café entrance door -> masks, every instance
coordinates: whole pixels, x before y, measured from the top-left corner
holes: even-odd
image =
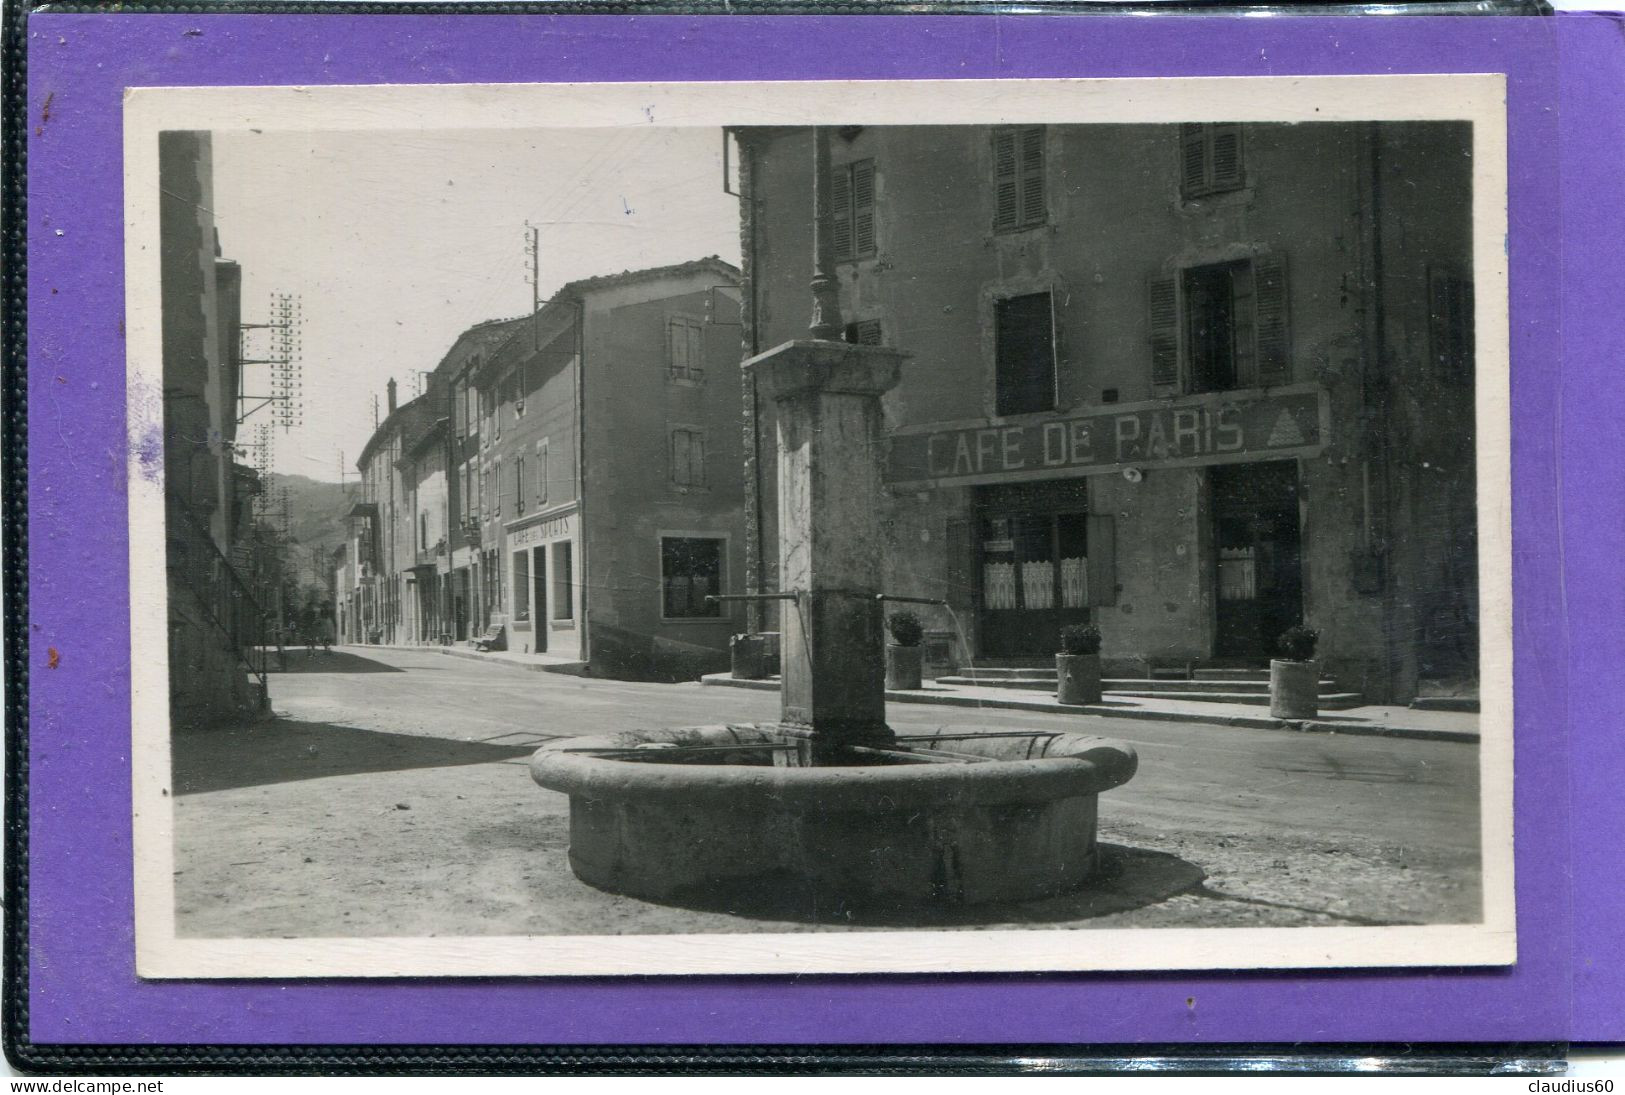
[[[1303,620],[1302,544],[1299,511],[1299,481],[1296,461],[1215,466],[1211,472],[1216,619],[1215,656],[1263,660],[1275,655],[1280,634]]]
[[[979,656],[992,659],[1050,657],[1058,651],[1060,631],[1067,625],[1089,623],[1093,605],[1110,603],[1114,593],[1111,559],[1113,548],[1110,516],[1088,514],[1084,479],[978,489],[973,538],[977,559]]]

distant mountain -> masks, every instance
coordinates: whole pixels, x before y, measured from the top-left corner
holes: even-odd
[[[302,584],[324,586],[330,574],[333,552],[346,539],[346,518],[353,504],[360,496],[359,483],[340,484],[315,480],[301,475],[271,473],[266,488],[285,488],[288,496],[288,536],[300,546],[295,551],[296,561],[301,571]]]

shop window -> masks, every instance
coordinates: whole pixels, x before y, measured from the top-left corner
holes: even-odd
[[[876,319],[869,319],[846,324],[844,336],[846,342],[858,345],[882,345],[883,341],[881,320]]]
[[[663,537],[661,541],[662,617],[668,619],[709,618],[721,616],[721,603],[705,599],[720,592],[723,551],[723,541],[719,539]]]
[[[1044,224],[1048,220],[1045,189],[1045,132],[1042,126],[1000,127],[993,131],[994,189],[994,231],[999,232],[1016,231]]]
[[[553,585],[551,597],[552,605],[552,619],[557,620],[572,620],[574,616],[572,544],[568,539],[551,545]]]
[[[1182,197],[1188,200],[1240,189],[1245,185],[1243,154],[1243,130],[1240,124],[1203,124],[1181,124],[1180,133]]]
[[[667,325],[668,357],[668,375],[671,379],[697,382],[704,379],[704,324],[699,320],[687,317],[671,317]]]
[[[529,596],[530,587],[529,572],[529,548],[512,553],[513,574],[511,586],[514,600],[513,617],[515,621],[527,621],[530,615]]]
[[[1152,385],[1158,388],[1180,388],[1196,393],[1282,385],[1291,379],[1288,331],[1286,256],[1272,253],[1252,259],[1187,268],[1177,276],[1153,278],[1148,293]]]
[[[706,486],[705,463],[705,439],[703,431],[685,427],[679,427],[672,430],[670,436],[670,480],[673,486],[685,489],[697,489]]]
[[[1434,266],[1429,268],[1429,353],[1437,379],[1447,383],[1466,383],[1472,380],[1475,354],[1473,323],[1474,319],[1473,283],[1448,269]]]
[[[1000,417],[1054,409],[1056,380],[1052,294],[1044,292],[1008,298],[995,302],[996,376],[996,412]]]
[[[836,167],[833,171],[831,194],[831,212],[833,227],[835,257],[837,261],[851,261],[873,255],[876,250],[874,160],[867,159]]]

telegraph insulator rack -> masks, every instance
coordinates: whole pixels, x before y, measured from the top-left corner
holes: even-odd
[[[240,324],[239,361],[244,370],[240,389],[238,423],[242,423],[257,412],[269,408],[270,423],[287,433],[303,424],[302,355],[302,301],[297,294],[273,292],[270,297],[268,322]],[[268,366],[261,383],[265,391],[253,393],[248,392],[248,368],[252,365]]]

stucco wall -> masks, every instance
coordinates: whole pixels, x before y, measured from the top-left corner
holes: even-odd
[[[1284,253],[1288,266],[1291,380],[1322,385],[1331,403],[1331,441],[1319,455],[1298,461],[1306,622],[1321,629],[1326,660],[1376,699],[1413,692],[1423,638],[1418,609],[1448,576],[1462,573],[1462,530],[1473,526],[1471,388],[1439,383],[1428,374],[1427,267],[1444,262],[1470,272],[1470,153],[1465,126],[1435,124],[1248,125],[1245,188],[1193,202],[1180,199],[1177,126],[1047,127],[1048,223],[1021,232],[993,233],[991,136],[986,127],[873,127],[834,140],[835,164],[875,159],[877,248],[874,256],[839,266],[845,320],[881,319],[885,343],[911,352],[903,383],[886,400],[889,427],[994,419],[992,304],[998,297],[1054,289],[1059,415],[1161,397],[1151,383],[1147,279],[1214,262]],[[1118,599],[1096,611],[1110,657],[1205,657],[1213,643],[1212,563],[1205,537],[1209,474],[1203,469],[1147,467],[1138,484],[1113,473],[1089,477],[1090,510],[1116,515]],[[810,137],[804,130],[746,135],[753,206],[756,339],[763,349],[805,334],[810,305]],[[925,595],[951,578],[950,523],[971,517],[970,490],[898,491],[888,510],[891,581],[899,592]],[[766,586],[775,586],[773,420],[768,408],[759,421]]]

